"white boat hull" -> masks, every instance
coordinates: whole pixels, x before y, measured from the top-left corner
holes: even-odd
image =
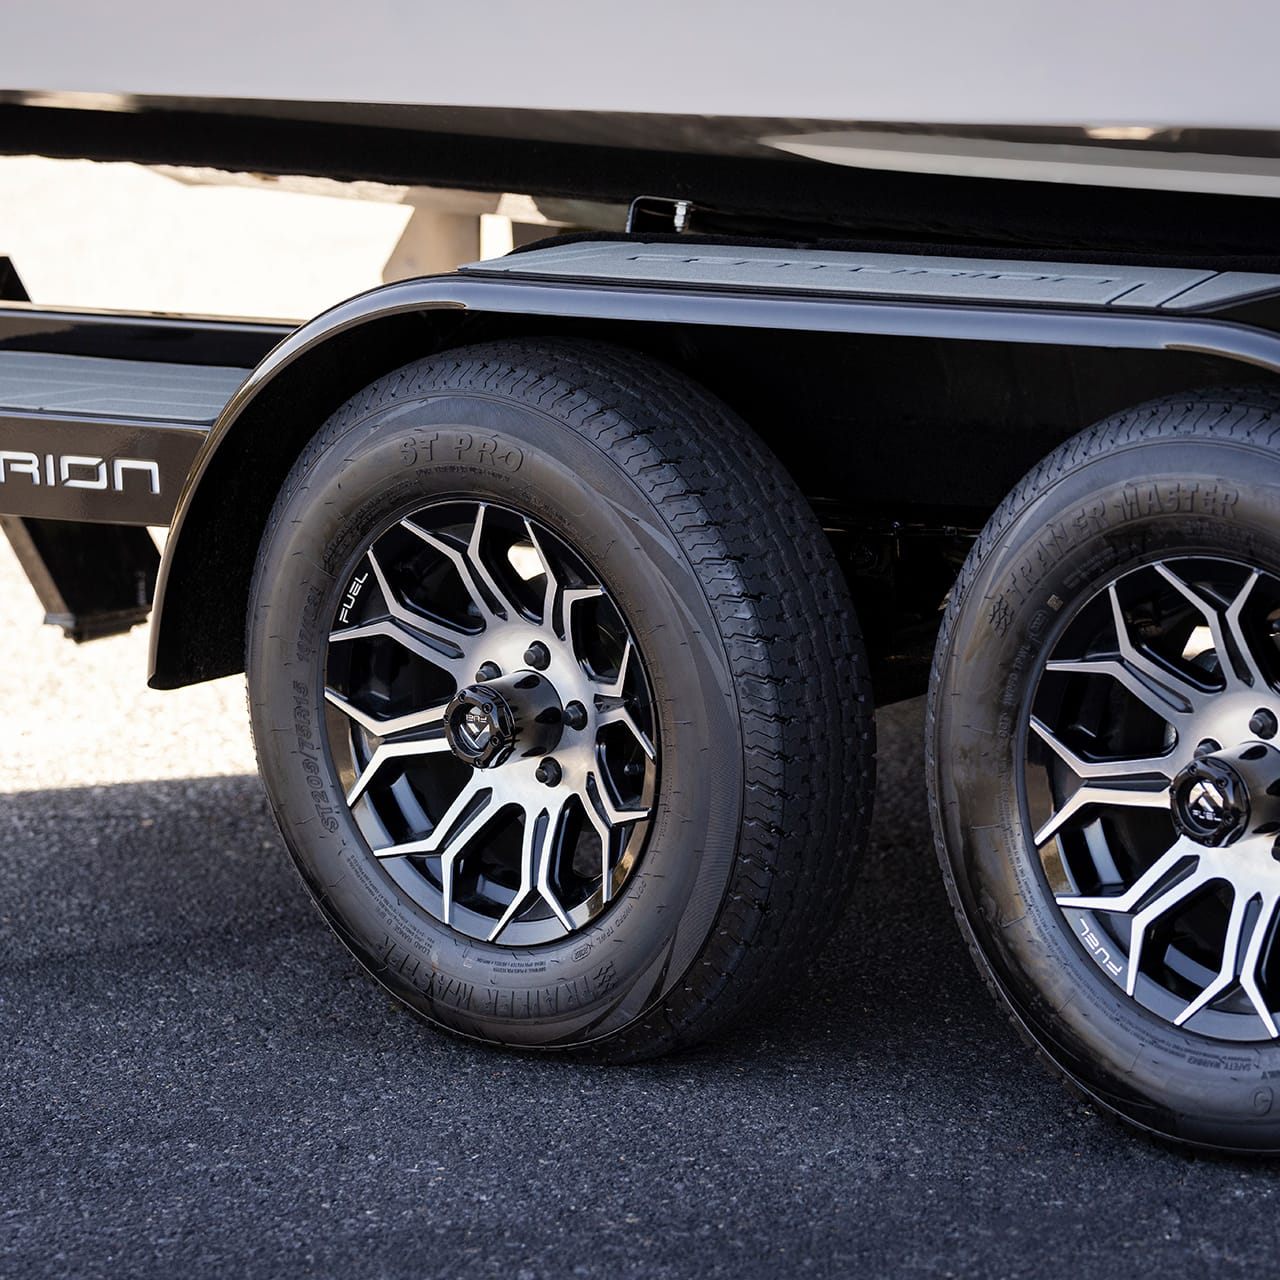
[[[760,0],[653,0],[641,7],[604,6],[576,0],[478,4],[313,0],[305,6],[229,0],[197,9],[155,0],[105,6],[95,0],[40,0],[7,4],[0,16],[0,87],[36,92],[314,103],[375,103],[561,112],[624,113],[951,125],[1122,125],[1270,131],[1280,127],[1280,105],[1274,91],[1274,54],[1280,21],[1274,9],[1255,0],[1165,0],[1072,0],[1071,4],[1029,4],[1024,0],[984,0],[978,7],[928,0],[764,3]]]
[[[1223,253],[1270,252],[1270,218],[1249,210],[1280,194],[1280,107],[1272,68],[1280,11],[1242,0],[1206,5],[1196,0],[1075,0],[1070,6],[988,0],[979,8],[930,0],[866,3],[654,0],[639,10],[554,0],[527,6],[500,0],[484,5],[316,0],[305,7],[231,0],[180,15],[161,0],[106,7],[93,0],[42,0],[0,8],[0,151],[201,165],[618,202],[643,194],[678,196],[739,213],[926,241],[1014,240],[1062,246],[1143,243],[1174,252],[1186,248],[1187,227],[1207,231]],[[1048,185],[1112,192],[1099,203],[1005,192]],[[1191,201],[1176,218],[1156,216],[1165,197]]]

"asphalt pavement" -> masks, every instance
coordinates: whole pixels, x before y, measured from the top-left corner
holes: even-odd
[[[932,860],[921,780],[919,702],[881,713],[882,763],[875,827],[855,903],[805,984],[721,1043],[641,1068],[590,1067],[484,1051],[426,1030],[363,977],[308,904],[273,830],[250,762],[239,681],[163,695],[145,691],[145,634],[76,649],[46,627],[7,553],[0,560],[3,732],[0,741],[0,1263],[3,1277],[568,1277],[940,1276],[1273,1274],[1277,1234],[1275,1166],[1173,1151],[1127,1131],[1069,1096],[1033,1061],[983,990],[957,937]]]

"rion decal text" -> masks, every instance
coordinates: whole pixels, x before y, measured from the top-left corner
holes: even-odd
[[[148,492],[154,496],[160,493],[159,465],[156,461],[123,457],[105,458],[99,456],[40,454],[22,450],[0,450],[0,484],[27,484],[39,486],[120,492]]]

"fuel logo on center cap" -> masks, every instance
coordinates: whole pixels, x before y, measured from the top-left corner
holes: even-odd
[[[486,748],[495,730],[493,722],[489,715],[479,706],[469,706],[456,728],[456,733],[459,743],[468,754],[481,755]]]
[[[1180,832],[1200,844],[1217,847],[1231,843],[1244,833],[1250,816],[1249,789],[1235,769],[1216,754],[1199,758],[1181,772],[1171,785],[1173,822]]]
[[[515,718],[511,708],[498,691],[484,685],[474,685],[462,688],[449,705],[445,714],[445,734],[451,750],[456,757],[478,768],[494,767],[507,757],[515,741]]]
[[[1216,826],[1221,822],[1226,805],[1226,799],[1216,784],[1211,779],[1199,779],[1193,783],[1187,794],[1186,803],[1189,814],[1197,821],[1209,826]]]

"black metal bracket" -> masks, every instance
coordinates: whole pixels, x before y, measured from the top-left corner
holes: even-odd
[[[146,528],[108,525],[93,525],[57,520],[31,519],[0,515],[0,524],[45,610],[45,623],[60,626],[67,636],[78,643],[124,632],[145,621],[150,611],[160,556]]]
[[[634,199],[629,208],[625,229],[628,234],[654,235],[665,234],[682,234],[689,230],[696,206],[689,200],[667,197],[641,196]]]
[[[0,301],[11,301],[24,302],[29,301],[29,296],[12,262],[8,257],[0,256]]]

